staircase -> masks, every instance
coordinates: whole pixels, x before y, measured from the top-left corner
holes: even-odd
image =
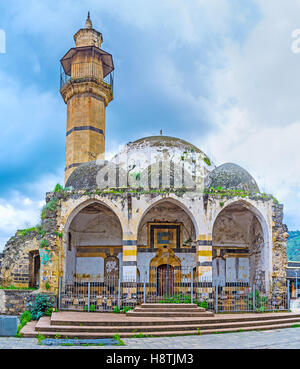
[[[206,317],[215,315],[211,312],[207,312],[204,308],[199,307],[195,304],[190,304],[154,303],[145,303],[138,306],[131,310],[126,313],[127,316],[142,317],[202,317]]]
[[[267,330],[285,328],[291,327],[296,325],[300,326],[300,313],[269,313],[229,314],[219,314],[215,315],[202,309],[197,309],[193,306],[163,306],[149,304],[145,304],[125,314],[101,313],[73,312],[61,312],[53,313],[51,317],[42,317],[38,322],[34,321],[28,323],[21,331],[24,337],[36,337],[39,333],[47,337],[54,338],[112,338],[115,334],[119,334],[121,338],[136,336],[160,336],[183,335],[206,334],[258,330]]]

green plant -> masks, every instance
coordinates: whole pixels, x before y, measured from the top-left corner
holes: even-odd
[[[40,334],[39,330],[38,332],[37,339],[38,340],[38,344],[41,345],[41,343],[46,337],[44,335]]]
[[[54,309],[51,307],[50,307],[46,310],[45,315],[47,316],[51,316],[53,312]]]
[[[18,290],[35,290],[38,288],[28,287],[17,287],[13,285],[5,286],[0,285],[0,289]]]
[[[60,192],[64,191],[64,187],[59,184],[56,184],[55,188],[54,188],[53,192]]]
[[[118,345],[120,345],[124,346],[125,344],[120,337],[120,335],[119,334],[115,334],[113,337],[113,340],[114,338],[117,342],[118,340]]]
[[[21,230],[18,230],[17,232],[17,236],[19,236],[24,237],[29,234],[36,231],[36,227],[32,227],[30,228],[25,229]]]
[[[197,302],[197,305],[202,308],[207,309],[209,308],[207,307],[209,307],[207,302],[204,300],[200,302]]]
[[[40,248],[45,248],[49,246],[49,241],[43,238],[43,239],[40,240]]]
[[[53,212],[56,211],[58,202],[58,199],[55,199],[55,198],[51,200],[42,208],[41,214],[41,218],[44,219],[46,216],[46,212],[49,211]]]
[[[33,320],[37,320],[41,317],[45,315],[48,309],[51,308],[53,309],[55,301],[54,302],[54,297],[50,296],[46,294],[38,294],[32,298],[34,299],[28,303],[28,307],[31,314]]]
[[[205,163],[209,166],[211,165],[211,162],[209,158],[207,157],[206,157],[203,159]]]
[[[96,310],[96,306],[92,304],[89,306],[89,309],[87,305],[84,306],[84,311],[86,311],[95,312]]]
[[[59,231],[56,231],[52,232],[60,238],[64,237],[63,236],[63,233],[57,232]]]
[[[49,283],[47,282],[46,281],[45,286],[46,290],[49,290],[51,287]]]
[[[129,306],[124,306],[121,310],[120,312],[125,314],[127,312],[134,309],[133,307]]]
[[[37,233],[42,236],[44,236],[46,232],[41,225],[37,225],[36,228]]]
[[[23,335],[20,332],[23,327],[29,322],[32,320],[32,316],[30,312],[31,311],[24,311],[21,316],[20,319],[20,323],[17,328],[17,332],[16,336],[20,338]]]
[[[118,307],[116,307],[113,309],[113,313],[120,313],[120,308]]]
[[[266,307],[267,301],[268,300],[266,296],[261,296],[258,290],[256,288],[253,297],[253,291],[248,295],[248,299],[246,300],[251,310],[255,310],[257,312],[264,312],[266,311]],[[254,307],[253,304],[253,299],[254,301]]]

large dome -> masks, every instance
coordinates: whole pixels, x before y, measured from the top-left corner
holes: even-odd
[[[128,176],[130,176],[131,185],[144,187],[146,184],[149,185],[148,175],[151,170],[153,182],[149,187],[161,187],[159,184],[159,177],[164,177],[162,187],[171,187],[169,180],[178,187],[175,183],[180,176],[184,166],[186,187],[192,186],[194,180],[200,187],[202,179],[215,167],[208,157],[198,148],[194,145],[181,139],[173,137],[160,135],[145,137],[127,144],[109,161],[97,160],[82,164],[73,171],[66,182],[66,187],[70,187],[77,190],[90,188],[128,187]],[[165,179],[166,175],[160,175],[163,170],[170,178],[170,167],[173,167],[173,179]],[[120,177],[116,181],[116,176]]]
[[[256,182],[252,176],[244,169],[236,164],[230,163],[225,163],[216,168],[210,173],[208,175],[205,180],[205,187],[210,188],[214,188],[221,187],[227,189],[238,190],[242,190],[247,191],[251,193],[259,193],[259,188]]]

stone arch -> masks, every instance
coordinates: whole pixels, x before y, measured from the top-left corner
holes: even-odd
[[[113,208],[112,203],[93,198],[81,202],[71,210],[65,224],[63,235],[62,254],[64,258],[62,265],[64,275],[70,278],[74,275],[74,270],[80,269],[89,269],[88,265],[94,269],[101,270],[98,274],[94,270],[92,274],[97,278],[105,276],[105,259],[115,251],[110,250],[116,246],[122,247],[123,233],[123,227],[121,219]],[[95,248],[95,252],[91,249],[85,256],[81,252],[86,252],[88,248]],[[90,277],[84,272],[78,272],[85,278]],[[79,258],[77,258],[77,250],[79,246],[82,249],[79,254]],[[69,237],[72,232],[72,240],[70,246]],[[109,227],[112,227],[113,232],[108,232]],[[90,257],[83,259],[86,256]]]
[[[135,231],[134,231],[138,238],[141,226],[145,218],[150,211],[157,206],[166,202],[169,202],[177,206],[181,209],[187,214],[193,225],[196,238],[199,232],[199,227],[196,218],[190,209],[186,208],[188,207],[180,201],[173,197],[169,196],[168,197],[158,198],[160,199],[155,199],[144,211],[136,223],[136,227]]]
[[[69,211],[67,217],[64,227],[63,233],[64,235],[64,240],[66,241],[65,237],[66,237],[69,227],[72,221],[79,212],[83,209],[89,205],[94,203],[98,203],[109,208],[110,210],[114,212],[116,216],[119,220],[122,227],[122,231],[124,228],[124,223],[123,219],[119,217],[114,209],[116,207],[114,203],[105,198],[106,199],[98,199],[94,198],[92,199],[88,199],[80,202]]]
[[[159,250],[157,255],[150,260],[150,270],[154,268],[156,268],[163,264],[168,264],[174,267],[180,268],[181,266],[181,262],[179,258],[174,254],[173,250],[169,250],[169,252],[165,253],[161,250]]]
[[[227,245],[232,254],[229,252],[226,258],[226,272],[227,270],[227,265],[230,261],[235,262],[234,271],[235,269],[237,279],[243,277],[250,283],[259,284],[262,291],[269,289],[269,266],[270,254],[269,233],[269,227],[264,215],[255,205],[246,200],[237,200],[235,199],[227,202],[222,208],[217,210],[213,218],[211,231],[212,235],[213,259],[213,275],[216,271],[224,273],[225,262],[222,256]],[[249,270],[243,274],[238,271],[241,270],[239,264],[241,260],[243,264],[242,268]],[[246,256],[246,249],[248,252],[248,259]],[[217,283],[223,283],[221,280]],[[233,254],[236,253],[236,258]]]

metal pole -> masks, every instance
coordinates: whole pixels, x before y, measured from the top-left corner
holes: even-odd
[[[298,289],[297,286],[298,288],[297,277],[297,271],[295,271],[296,277],[296,300],[298,296]]]
[[[121,283],[120,278],[119,276],[118,283],[118,307],[120,310],[120,301],[121,287]]]
[[[61,306],[61,288],[62,282],[61,284],[62,280],[61,282],[61,277],[59,277],[59,290],[58,305],[58,310],[60,310]]]
[[[218,312],[218,282],[216,282],[215,291],[216,301],[215,306],[215,310],[217,314]]]
[[[252,298],[253,308],[253,312],[255,312],[255,284],[253,284],[253,287],[252,291],[253,295]]]
[[[290,282],[291,281],[287,280],[287,300],[288,298],[287,305],[289,311],[290,309]]]
[[[90,282],[88,282],[88,313],[90,309]]]
[[[191,304],[193,304],[193,268],[191,268]]]

